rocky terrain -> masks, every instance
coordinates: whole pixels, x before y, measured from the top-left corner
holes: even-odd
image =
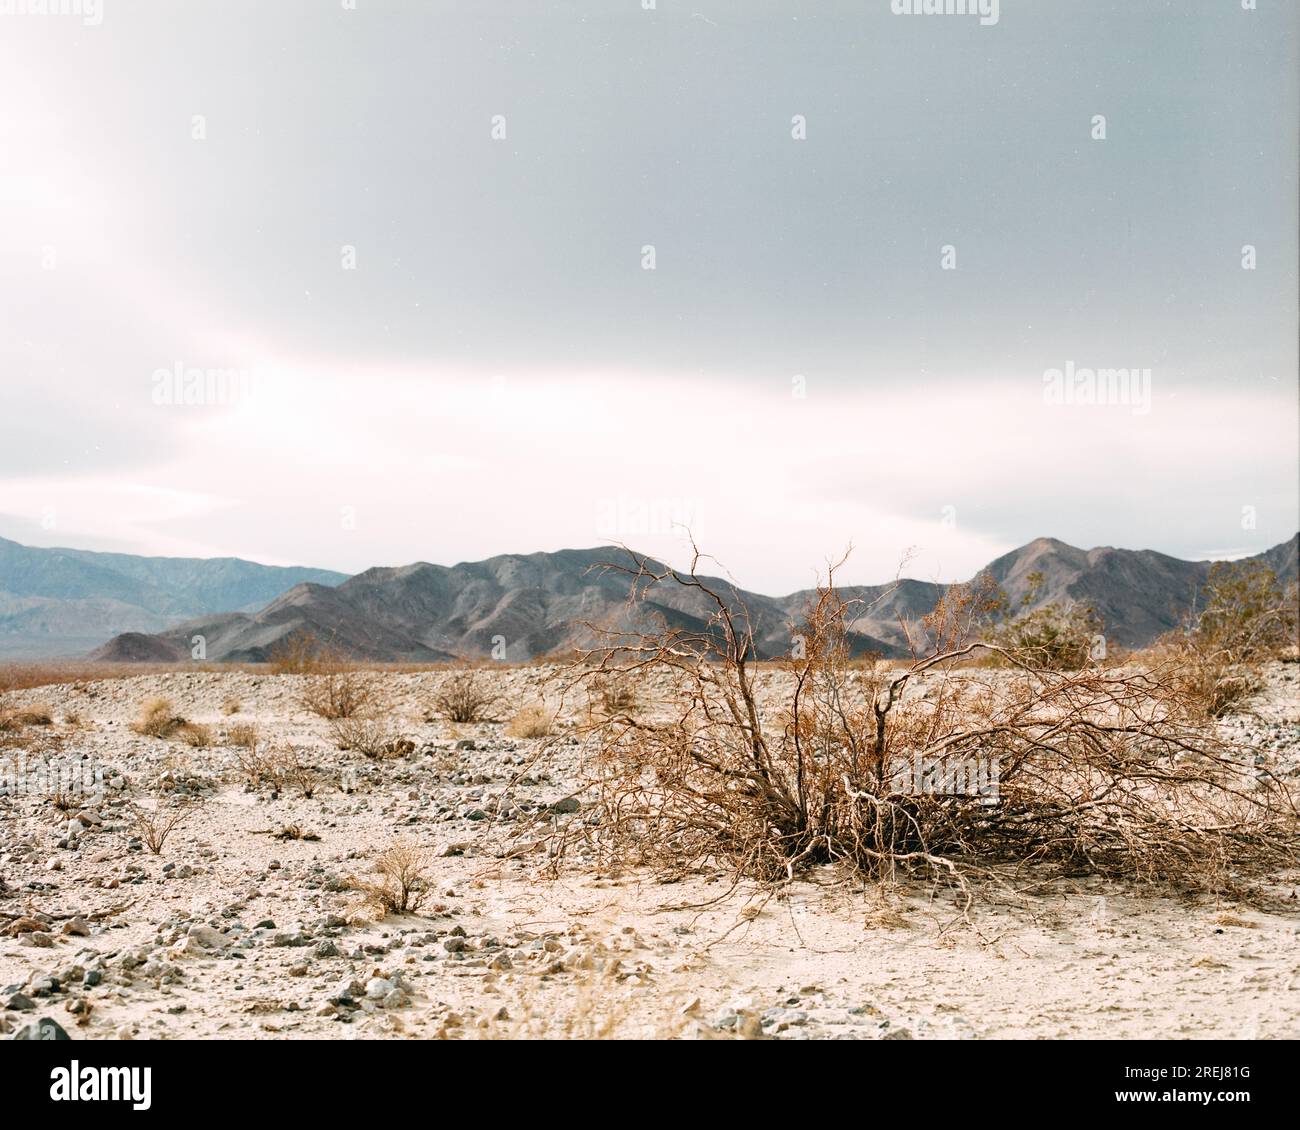
[[[545,853],[513,854],[549,823],[584,819],[572,789],[583,747],[568,733],[584,704],[580,697],[562,705],[558,749],[543,765],[531,763],[538,740],[511,736],[502,721],[460,725],[424,719],[441,672],[377,674],[404,739],[395,756],[375,760],[336,748],[325,722],[301,707],[302,676],[181,671],[16,691],[6,704],[50,717],[0,744],[7,794],[0,797],[0,1030],[14,1037],[52,1020],[73,1039],[628,1036],[803,1039],[1300,1037],[1300,921],[1293,875],[1277,875],[1270,910],[1200,898],[1163,896],[1093,879],[1061,879],[1015,896],[980,900],[965,918],[951,897],[925,889],[865,890],[827,868],[770,899],[711,874],[664,886],[647,872],[600,873],[572,857],[550,879]],[[1300,776],[1300,664],[1271,665],[1265,690],[1223,726],[1250,748],[1259,773]],[[382,915],[357,887],[381,852],[402,840],[427,849],[430,891],[417,913]],[[549,668],[494,669],[500,719],[541,700],[560,706]],[[198,746],[132,731],[143,704],[160,697],[211,732]],[[297,773],[254,782],[237,727],[255,725],[263,743],[298,750]],[[49,759],[79,766],[102,790],[53,800],[37,771]],[[155,854],[135,809],[159,794],[187,813]]]

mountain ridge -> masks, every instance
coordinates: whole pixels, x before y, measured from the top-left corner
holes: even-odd
[[[705,628],[712,607],[700,590],[668,583],[645,587],[640,600],[628,603],[635,580],[621,570],[601,566],[633,560],[622,546],[604,546],[528,554],[507,554],[446,567],[427,562],[372,567],[333,587],[300,582],[255,611],[196,618],[145,639],[111,640],[91,658],[124,661],[133,653],[189,655],[198,635],[210,661],[266,661],[276,644],[294,635],[312,634],[363,661],[434,662],[489,656],[519,662],[592,644],[591,623],[617,636],[665,626],[693,630]],[[1030,573],[1043,574],[1026,610],[1050,603],[1091,603],[1101,615],[1108,638],[1125,647],[1143,646],[1177,625],[1203,585],[1213,562],[1181,560],[1155,551],[1100,547],[1084,550],[1057,539],[1039,538],[995,559],[984,569],[1017,606],[1030,590]],[[947,585],[904,577],[886,584],[840,587],[843,597],[861,601],[865,611],[850,626],[853,648],[893,657],[907,653],[906,624],[929,612]],[[787,653],[791,626],[816,590],[805,589],[776,598],[744,590],[728,579],[706,578],[710,586],[747,607],[761,656]],[[1285,578],[1295,577],[1298,536],[1245,560],[1269,564]],[[662,564],[645,557],[650,569],[661,570]]]
[[[78,655],[121,633],[156,634],[190,618],[210,616],[219,611],[255,611],[288,587],[303,580],[342,582],[347,574],[299,566],[271,566],[233,557],[209,558],[151,557],[59,547],[33,547],[0,537],[0,659]]]

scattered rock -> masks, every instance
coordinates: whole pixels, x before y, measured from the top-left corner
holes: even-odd
[[[200,924],[189,927],[188,937],[207,949],[221,949],[230,943],[231,939],[226,935],[212,927]]]
[[[69,1034],[52,1018],[44,1017],[22,1028],[11,1038],[15,1040],[42,1040],[46,1041],[59,1040],[70,1040]]]

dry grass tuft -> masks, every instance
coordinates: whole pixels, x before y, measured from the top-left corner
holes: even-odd
[[[29,727],[51,725],[53,721],[52,710],[47,706],[38,704],[23,706],[11,707],[0,709],[0,732],[9,733],[17,733]]]
[[[1217,915],[1212,921],[1215,925],[1242,928],[1254,929],[1258,928],[1258,923],[1243,918],[1228,912],[1224,912]]]
[[[186,721],[176,728],[173,736],[192,748],[209,748],[213,743],[213,732],[210,726],[196,722]]]
[[[257,726],[251,723],[241,723],[230,726],[227,732],[227,743],[232,746],[247,749],[255,748],[258,742],[259,734]]]
[[[177,730],[186,725],[185,719],[176,714],[172,703],[167,698],[154,698],[145,703],[136,722],[132,724],[131,729],[140,735],[161,738],[171,737]]]
[[[505,729],[505,733],[510,737],[522,739],[536,739],[548,737],[554,732],[555,717],[543,704],[539,703],[524,707],[510,720]]]

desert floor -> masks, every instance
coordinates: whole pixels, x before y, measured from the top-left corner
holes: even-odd
[[[567,796],[579,746],[565,746],[549,770],[529,774],[498,802],[536,743],[506,736],[499,722],[457,726],[422,720],[437,673],[384,674],[384,689],[414,752],[378,762],[333,748],[325,722],[302,709],[300,676],[179,672],[39,688],[10,695],[9,704],[47,704],[54,718],[37,742],[103,770],[105,794],[61,811],[32,790],[0,797],[0,1028],[11,1034],[43,1015],[57,1020],[73,1038],[487,1038],[525,1035],[828,1038],[1295,1038],[1300,1035],[1300,913],[1294,873],[1276,876],[1269,909],[1227,904],[1206,896],[1164,896],[1091,879],[1059,879],[1020,898],[980,899],[964,918],[950,893],[863,890],[828,869],[765,901],[747,889],[699,910],[729,888],[721,875],[662,885],[649,873],[595,874],[573,859],[556,880],[539,876],[536,859],[502,859],[524,817]],[[1259,751],[1257,763],[1284,777],[1300,774],[1300,664],[1270,667],[1265,691],[1225,727]],[[377,919],[346,879],[367,874],[372,856],[401,838],[428,846],[435,891],[418,913]],[[294,743],[307,752],[326,780],[311,796],[248,786],[224,737],[236,723],[255,723],[264,740]],[[127,805],[161,788],[203,798],[156,855],[135,841]],[[166,697],[185,718],[211,725],[215,740],[207,749],[138,735],[129,728],[144,701]],[[546,668],[495,671],[503,716],[539,697]],[[0,746],[0,766],[35,756],[15,746]],[[319,840],[275,838],[294,826]]]

